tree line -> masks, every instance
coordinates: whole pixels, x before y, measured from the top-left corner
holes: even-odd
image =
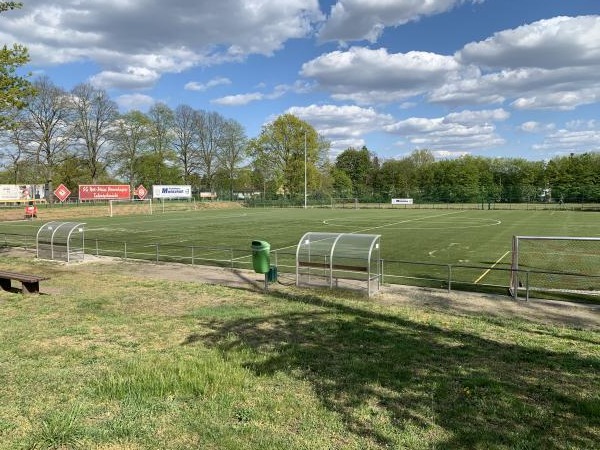
[[[364,201],[388,202],[392,198],[412,198],[417,202],[467,202],[600,201],[600,154],[594,152],[557,157],[549,161],[533,161],[517,158],[491,158],[466,155],[456,159],[436,160],[431,150],[419,149],[404,157],[384,160],[365,147],[359,149],[349,148],[330,160],[330,144],[308,123],[291,114],[284,114],[264,126],[257,137],[248,138],[242,125],[215,112],[195,109],[185,104],[173,109],[163,103],[157,103],[146,112],[132,111],[122,114],[106,92],[87,83],[78,84],[69,93],[44,76],[34,80],[18,108],[10,108],[10,116],[3,114],[6,124],[0,131],[1,182],[13,184],[46,184],[50,193],[54,184],[62,183],[74,191],[79,184],[127,183],[133,188],[138,185],[190,184],[194,191],[216,192],[222,199],[234,199],[240,193],[248,196],[302,202],[306,191],[311,201],[335,197],[358,198]]]
[[[341,153],[336,159],[333,170],[334,186],[338,193],[370,201],[387,201],[392,198],[412,198],[417,202],[473,203],[478,202],[600,202],[600,153],[594,152],[559,156],[547,161],[532,161],[519,158],[492,158],[466,155],[456,159],[435,160],[432,152],[427,150],[416,150],[406,157],[382,161],[365,147],[360,150],[349,149]]]

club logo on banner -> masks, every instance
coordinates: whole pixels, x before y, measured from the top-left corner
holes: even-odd
[[[79,199],[83,201],[94,200],[113,200],[130,199],[130,185],[79,185]]]
[[[72,192],[62,183],[55,189],[54,194],[60,201],[60,202],[64,202],[69,196]]]
[[[143,200],[147,195],[148,193],[147,189],[141,184],[134,190],[134,196],[135,194],[138,198]]]

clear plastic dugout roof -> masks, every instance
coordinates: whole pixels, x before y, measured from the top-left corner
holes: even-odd
[[[302,236],[297,246],[296,259],[297,285],[305,284],[326,285],[333,287],[346,287],[356,289],[365,289],[369,296],[379,290],[381,277],[380,235],[366,234],[340,233],[308,232]]]
[[[69,262],[77,260],[79,261],[84,259],[85,250],[84,223],[70,222],[61,222],[53,221],[45,224],[40,227],[36,235],[37,257],[39,258]]]

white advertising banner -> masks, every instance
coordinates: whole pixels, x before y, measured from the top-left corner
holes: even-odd
[[[192,195],[191,185],[153,185],[153,198],[157,199],[158,198],[167,199],[186,198],[191,199]]]
[[[0,201],[9,202],[15,202],[39,199],[45,199],[45,185],[34,185],[0,184]]]
[[[391,201],[392,205],[412,205],[413,203],[413,199],[411,198],[393,198]]]

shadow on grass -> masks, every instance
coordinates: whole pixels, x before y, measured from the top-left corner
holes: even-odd
[[[527,332],[521,329],[505,331],[515,335],[504,340],[502,328],[489,335],[484,329],[468,332],[436,324],[428,324],[425,316],[419,322],[394,315],[371,311],[367,306],[309,295],[298,296],[273,291],[270,295],[284,301],[291,311],[259,317],[227,320],[205,318],[199,324],[212,330],[209,334],[191,334],[184,344],[197,342],[229,352],[251,347],[261,356],[246,363],[246,367],[259,376],[283,372],[311,383],[315,394],[326,408],[341,415],[348,430],[378,445],[395,447],[402,446],[408,432],[421,448],[593,448],[599,440],[600,404],[597,389],[600,378],[600,359],[586,358],[570,352],[554,352],[537,347],[497,342],[494,338],[511,342],[527,342]]]

